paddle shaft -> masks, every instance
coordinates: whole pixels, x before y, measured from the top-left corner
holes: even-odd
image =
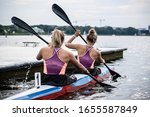
[[[96,78],[95,80],[95,76],[94,78],[91,74],[88,74],[90,77],[103,87],[105,87],[116,88],[116,87],[105,83],[99,82]]]
[[[110,72],[111,70],[106,64],[105,62],[104,64],[107,68]]]
[[[38,37],[47,44],[50,44],[40,36],[39,35],[35,35]]]

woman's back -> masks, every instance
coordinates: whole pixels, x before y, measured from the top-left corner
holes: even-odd
[[[77,49],[78,53],[78,58],[79,62],[87,68],[93,68],[94,67],[94,63],[98,57],[98,53],[97,52],[92,46],[84,45],[80,45],[80,47],[79,45]]]
[[[55,48],[51,46],[47,46],[49,47],[45,47],[41,49],[42,57],[43,61],[44,60],[48,59],[52,57],[57,50],[57,53],[58,57],[61,61],[65,62],[68,62],[69,60],[68,55],[68,51],[65,50],[61,48]]]
[[[81,70],[85,72],[86,71],[87,73],[87,69],[84,69],[86,68],[81,65],[83,64],[78,63],[78,62],[72,53],[68,51],[61,48],[57,49],[59,48],[53,48],[53,46],[47,46],[49,47],[45,47],[41,49],[37,56],[37,57],[38,60],[43,59],[44,61],[44,66],[45,68],[43,70],[44,73],[49,74],[65,74],[66,68],[69,62],[73,63],[73,64]],[[60,71],[56,73],[57,72],[47,72],[50,71],[46,68],[49,68],[53,70],[55,68],[51,66],[53,65],[51,65],[54,61],[56,64],[54,65],[58,65],[61,69]],[[49,61],[49,59],[53,59],[49,62],[47,62],[51,64],[46,64],[46,61]],[[59,63],[56,63],[57,62]]]
[[[44,67],[43,72],[46,74],[65,74],[66,69],[67,65],[70,60],[69,54],[68,51],[65,50],[61,48],[54,48],[51,46],[47,46],[49,47],[45,47],[41,49],[41,53],[40,51],[42,57],[44,61]]]
[[[76,37],[80,35],[80,31],[76,31],[74,35],[73,34],[72,38],[70,38],[66,44],[67,47],[70,48],[75,49],[78,51],[78,55],[79,57],[78,58],[79,62],[83,64],[85,67],[89,69],[90,68],[94,68],[94,62],[97,60],[99,60],[104,63],[105,62],[103,58],[101,57],[101,53],[94,48],[93,47],[94,44],[96,43],[97,37],[96,31],[94,29],[90,29],[88,34],[87,37],[87,43],[86,45],[78,44],[73,44],[71,43]]]

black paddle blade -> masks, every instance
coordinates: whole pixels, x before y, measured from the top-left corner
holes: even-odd
[[[112,70],[104,63],[104,64],[108,69],[110,73],[112,76],[112,80],[116,82],[117,82],[117,78],[122,76],[116,72]]]
[[[99,82],[100,85],[105,88],[116,88],[116,87],[105,83]]]
[[[110,70],[110,74],[112,75],[112,80],[116,82],[117,82],[117,78],[121,77],[122,76],[114,71]]]
[[[21,28],[35,35],[42,40],[47,44],[50,44],[46,41],[35,32],[29,25],[20,19],[16,17],[12,17],[11,19],[12,23]]]
[[[71,25],[72,25],[67,15],[62,8],[57,5],[58,4],[53,4],[52,7],[53,12],[61,18],[66,22]]]
[[[12,23],[21,28],[33,34],[37,35],[37,33],[26,23],[20,19],[16,17],[12,17],[11,19]]]
[[[53,4],[52,7],[53,12],[57,15],[67,23],[74,29],[75,32],[76,30],[74,26],[73,26],[67,15],[62,8],[57,5],[58,4]],[[80,35],[79,35],[85,43],[87,43],[84,38]]]
[[[104,83],[100,82],[96,79],[95,78],[95,77],[90,74],[88,74],[90,77],[103,87],[106,88],[115,88],[117,87]]]

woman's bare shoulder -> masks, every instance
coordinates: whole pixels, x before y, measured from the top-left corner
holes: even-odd
[[[71,52],[65,49],[61,48],[61,50],[62,54],[66,55],[73,54]]]
[[[74,57],[73,53],[67,50],[63,49],[62,48],[59,52],[59,57],[60,57],[62,61],[68,62],[74,58]]]
[[[93,53],[98,56],[102,53],[101,52],[95,48],[92,48]]]
[[[40,49],[45,50],[50,49],[52,47],[50,46],[45,46],[47,47],[43,47]]]

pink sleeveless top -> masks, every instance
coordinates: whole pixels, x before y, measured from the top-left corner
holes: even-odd
[[[96,61],[92,59],[90,55],[91,49],[94,47],[88,47],[87,46],[85,55],[82,56],[78,58],[80,63],[85,67],[88,69],[91,68],[95,67],[94,66],[94,62]]]
[[[60,48],[55,48],[53,53],[52,57],[48,58],[50,59],[44,60],[44,71],[42,71],[46,74],[65,74],[66,69],[67,65],[67,63],[65,63],[59,59],[58,54],[58,50],[59,52]]]

